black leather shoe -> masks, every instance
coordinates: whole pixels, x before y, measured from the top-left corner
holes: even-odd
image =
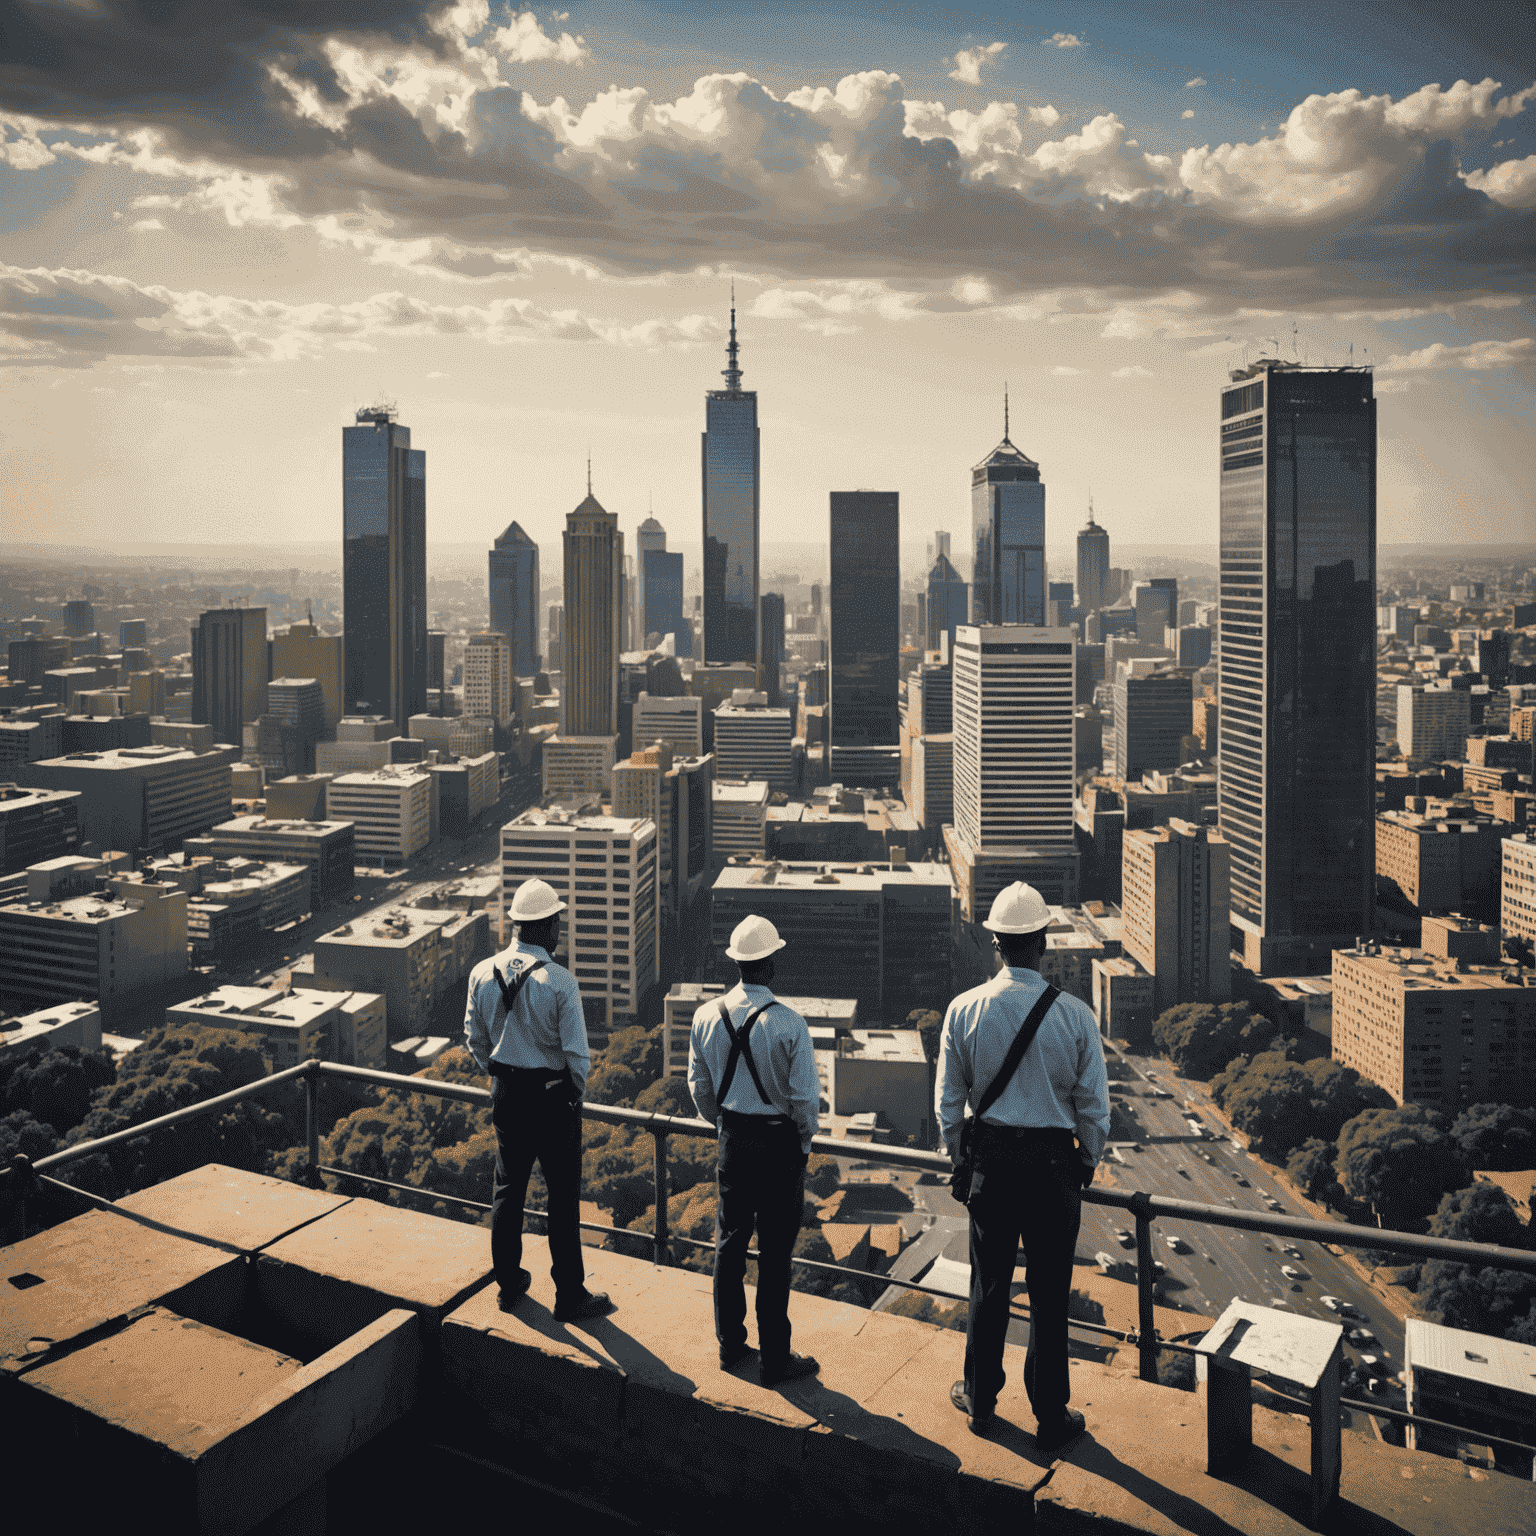
[[[766,1386],[778,1384],[785,1381],[803,1378],[816,1374],[819,1369],[819,1363],[812,1357],[804,1356],[791,1352],[786,1361],[775,1369],[763,1368],[760,1375],[760,1382]]]
[[[1038,1424],[1035,1437],[1038,1445],[1044,1450],[1054,1450],[1062,1448],[1083,1433],[1086,1427],[1085,1418],[1081,1412],[1067,1409],[1060,1420]]]
[[[758,1352],[753,1347],[744,1343],[732,1349],[721,1348],[719,1352],[719,1361],[721,1369],[728,1371]]]
[[[512,1312],[531,1286],[531,1273],[523,1268],[519,1272],[519,1283],[514,1290],[500,1289],[498,1295],[498,1308],[504,1312]]]
[[[585,1292],[572,1303],[557,1303],[553,1315],[557,1322],[568,1322],[605,1315],[614,1309],[606,1293]]]
[[[995,1416],[993,1411],[977,1412],[965,1387],[965,1383],[962,1378],[953,1384],[950,1395],[952,1403],[958,1410],[967,1416],[968,1427],[975,1433],[983,1433],[991,1427]]]

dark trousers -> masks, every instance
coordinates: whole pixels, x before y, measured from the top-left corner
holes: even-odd
[[[788,1363],[791,1329],[787,1313],[791,1256],[802,1218],[807,1155],[801,1151],[799,1132],[791,1119],[722,1113],[719,1130],[717,1178],[717,1217],[714,1298],[716,1334],[722,1352],[737,1351],[747,1343],[744,1274],[754,1225],[758,1238],[756,1313],[762,1369],[771,1373]]]
[[[584,1268],[580,1244],[579,1217],[582,1118],[579,1105],[573,1105],[569,1078],[563,1073],[508,1068],[492,1063],[492,1118],[498,1141],[492,1209],[492,1259],[501,1292],[514,1296],[522,1291],[521,1275],[523,1210],[533,1163],[537,1159],[548,1191],[547,1222],[551,1266],[558,1302],[579,1299],[584,1291]]]
[[[1001,1361],[1009,1318],[1009,1295],[1020,1241],[1024,1248],[1030,1311],[1030,1336],[1025,1368],[1025,1388],[1036,1419],[1044,1425],[1060,1420],[1070,1401],[1067,1326],[1073,1259],[1081,1217],[1080,1161],[1071,1132],[1044,1129],[1017,1135],[979,1123],[969,1212],[971,1285],[964,1378],[975,1411],[991,1412],[1006,1378]]]

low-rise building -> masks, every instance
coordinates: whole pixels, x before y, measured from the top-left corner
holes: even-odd
[[[664,1001],[663,1028],[663,1077],[687,1077],[691,1025],[695,1013],[702,1004],[720,998],[728,988],[724,983],[679,982],[672,985]],[[830,1043],[853,1032],[858,1024],[858,1002],[851,998],[834,998],[785,994],[775,990],[778,1000],[805,1018],[815,1040]]]
[[[1405,1323],[1404,1368],[1408,1413],[1459,1427],[1461,1433],[1410,1423],[1407,1444],[1410,1449],[1455,1457],[1463,1447],[1485,1446],[1490,1435],[1529,1446],[1536,1443],[1536,1347],[1411,1317]],[[1496,1447],[1493,1458],[1501,1469],[1528,1480],[1532,1474],[1532,1455]]]
[[[99,1050],[102,1044],[102,1024],[100,1008],[94,1001],[61,1002],[22,1016],[0,1019],[0,1065],[4,1065],[37,1048],[72,1046],[87,1050]]]
[[[406,765],[393,765],[368,772],[338,775],[327,787],[327,820],[352,822],[354,829],[354,856],[359,864],[388,868],[407,862],[428,845],[431,837],[432,811],[432,778],[426,770]]]
[[[1102,1035],[1106,1038],[1127,1039],[1147,1036],[1154,1019],[1154,979],[1131,956],[1121,955],[1092,962],[1092,1007]]]
[[[341,992],[289,988],[279,991],[253,987],[221,986],[213,991],[166,1009],[166,1022],[235,1029],[258,1040],[273,1072],[313,1059],[331,1060],[350,1065],[382,1069],[387,1066],[385,1000],[379,993]]]
[[[428,766],[435,783],[439,812],[439,835],[461,840],[470,835],[477,820],[497,803],[500,795],[500,771],[498,754],[489,750],[475,757],[441,760]]]
[[[1536,941],[1536,834],[1528,832],[1504,838],[1501,844],[1500,926],[1505,936]]]
[[[714,752],[717,773],[722,779],[765,780],[772,791],[790,792],[794,787],[793,722],[788,708],[769,708],[767,694],[740,688],[714,712]]]
[[[299,774],[267,782],[264,800],[264,816],[274,821],[296,820],[325,821],[326,790],[333,774]]]
[[[1382,1087],[1399,1104],[1412,1102],[1451,1112],[1468,1103],[1502,1102],[1520,1106],[1536,1105],[1536,987],[1524,986],[1518,971],[1366,941],[1352,949],[1333,951],[1332,1057]]]
[[[187,894],[172,886],[145,884],[113,896],[79,896],[56,902],[13,902],[0,907],[0,1002],[11,1008],[35,1009],[67,1001],[96,1001],[108,1023],[138,1006],[146,1005],[187,973]]]
[[[1475,815],[1436,816],[1407,809],[1381,812],[1376,817],[1375,858],[1377,901],[1383,906],[1415,918],[1427,913],[1457,911],[1492,921],[1498,919],[1501,849],[1511,825]]]
[[[187,840],[182,849],[188,859],[202,856],[225,860],[240,857],[281,864],[303,863],[309,867],[311,913],[351,895],[354,878],[354,825],[349,821],[306,820],[298,821],[271,820],[255,814],[237,817],[220,824],[203,837]]]
[[[543,745],[542,782],[544,796],[559,799],[569,799],[602,794],[609,790],[618,747],[618,736],[591,736],[557,735],[549,738]]]
[[[769,789],[767,781],[724,782],[716,777],[712,787],[712,830],[714,855],[718,859],[759,856],[765,852],[766,829]]]
[[[917,1029],[883,1030],[855,1029],[840,1033],[827,1049],[817,1049],[818,1065],[824,1067],[825,1094],[831,1114],[839,1117],[874,1113],[903,1135],[917,1138],[919,1145],[927,1146],[934,1140],[930,1070]]]
[[[79,792],[27,788],[0,782],[0,875],[17,873],[36,863],[73,855],[79,844]]]

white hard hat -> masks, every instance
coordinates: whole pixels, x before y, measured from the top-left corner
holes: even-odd
[[[752,962],[764,959],[786,946],[773,924],[764,917],[752,915],[745,918],[733,931],[730,944],[726,951],[728,957],[739,962]]]
[[[1014,935],[1023,935],[1036,933],[1048,927],[1051,920],[1048,907],[1038,891],[1023,882],[1014,882],[1001,890],[992,903],[990,914],[981,926],[995,933]]]
[[[510,908],[510,918],[515,923],[534,923],[553,916],[564,910],[566,905],[548,883],[540,879],[525,880],[517,889]]]

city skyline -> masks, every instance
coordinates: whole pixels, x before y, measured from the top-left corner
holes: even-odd
[[[21,49],[0,71],[8,266],[0,278],[0,346],[16,385],[6,405],[0,537],[111,547],[127,522],[138,540],[300,539],[324,516],[336,445],[315,419],[391,394],[435,456],[433,543],[487,543],[511,512],[548,549],[576,498],[587,444],[627,530],[647,494],[686,548],[698,387],[721,350],[733,277],[756,387],[774,404],[761,467],[763,543],[790,538],[838,483],[894,485],[923,524],[964,532],[958,468],[1007,377],[1027,446],[1051,477],[1050,558],[1068,550],[1089,498],[1117,542],[1213,543],[1217,514],[1208,426],[1213,383],[1261,354],[1377,365],[1382,540],[1498,542],[1525,524],[1535,449],[1529,273],[1509,259],[1536,191],[1528,17],[1503,29],[1425,15],[1387,46],[1320,7],[1305,7],[1304,40],[1277,47],[1276,17],[1255,26],[1189,2],[1157,30],[1134,17],[1032,17],[826,3],[792,41],[751,20],[592,5],[559,22],[473,4],[403,16],[387,35],[347,32],[327,21],[251,31],[248,54],[275,84],[262,101],[176,77],[135,86],[156,45],[145,23],[102,21],[124,89],[103,93],[70,9],[41,11],[38,36],[58,34],[50,65]],[[253,423],[285,446],[259,488],[228,469],[247,451]],[[322,84],[312,96],[282,61],[297,56]],[[436,197],[446,178],[495,196]]]

